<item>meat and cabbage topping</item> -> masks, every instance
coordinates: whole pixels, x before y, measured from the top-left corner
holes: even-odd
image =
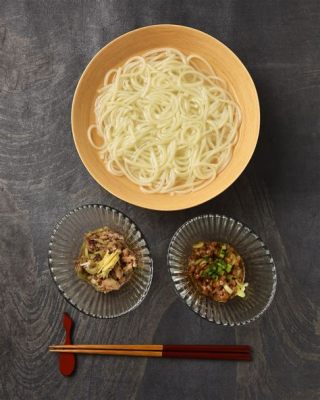
[[[136,257],[132,250],[128,247],[122,235],[113,231],[107,227],[103,227],[89,232],[84,235],[84,241],[81,247],[79,256],[75,262],[75,270],[78,276],[93,286],[95,290],[105,293],[120,289],[130,278],[134,270],[137,266],[137,262]]]

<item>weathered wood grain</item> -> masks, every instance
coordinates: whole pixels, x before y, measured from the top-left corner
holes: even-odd
[[[0,305],[0,399],[142,399],[210,399],[316,399],[320,398],[319,369],[320,327],[319,284],[320,179],[319,174],[320,143],[319,35],[320,10],[317,0],[298,1],[240,2],[235,0],[219,1],[164,1],[132,2],[128,0],[107,1],[2,1],[0,5]],[[194,209],[173,213],[153,212],[128,205],[102,190],[86,172],[75,151],[70,130],[70,107],[74,88],[85,65],[100,47],[122,33],[139,26],[161,22],[185,24],[204,30],[229,45],[247,65],[256,83],[261,102],[262,122],[259,144],[250,165],[234,185],[217,198]],[[208,323],[189,310],[175,295],[166,266],[166,252],[172,234],[187,218],[206,212],[224,213],[243,221],[260,234],[272,251],[278,270],[278,288],[273,305],[263,318],[246,327],[226,328]],[[98,202],[117,207],[135,220],[148,239],[154,259],[154,280],[148,297],[137,310],[126,316],[110,321],[92,319],[76,311],[62,298],[51,279],[47,265],[47,247],[53,225],[68,209],[90,202]],[[47,345],[62,342],[61,317],[66,309],[77,323],[74,335],[77,342],[98,343],[249,343],[255,349],[255,361],[250,364],[171,360],[155,360],[97,357],[79,357],[77,373],[69,380],[59,375],[56,356],[47,352]]]

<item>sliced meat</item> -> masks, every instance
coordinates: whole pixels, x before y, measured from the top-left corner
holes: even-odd
[[[123,274],[123,270],[119,264],[118,263],[114,269],[115,275],[118,280],[120,280],[122,278]]]
[[[114,279],[110,278],[103,279],[100,285],[103,290],[103,291],[108,292],[115,290],[118,290],[120,287],[120,285],[118,281]]]

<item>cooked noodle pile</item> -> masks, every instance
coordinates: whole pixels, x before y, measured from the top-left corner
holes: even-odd
[[[236,141],[241,118],[240,110],[227,88],[226,83],[218,77],[206,60],[195,54],[187,56],[172,48],[151,50],[141,56],[132,57],[121,67],[108,71],[104,80],[104,86],[100,90],[95,105],[96,124],[89,127],[88,136],[91,145],[96,148],[108,171],[113,174],[126,177],[139,186],[143,192],[154,193],[185,193],[197,190],[209,184],[231,159],[233,146]],[[93,138],[95,132],[99,140],[99,145]]]

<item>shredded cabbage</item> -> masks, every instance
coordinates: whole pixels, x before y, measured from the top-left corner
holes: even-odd
[[[91,267],[85,267],[86,272],[93,275],[98,274],[100,278],[101,277],[103,278],[107,278],[112,269],[113,269],[118,262],[119,260],[119,255],[120,251],[116,250],[115,252],[111,253],[106,253],[102,260],[98,262],[95,263],[95,266]]]

